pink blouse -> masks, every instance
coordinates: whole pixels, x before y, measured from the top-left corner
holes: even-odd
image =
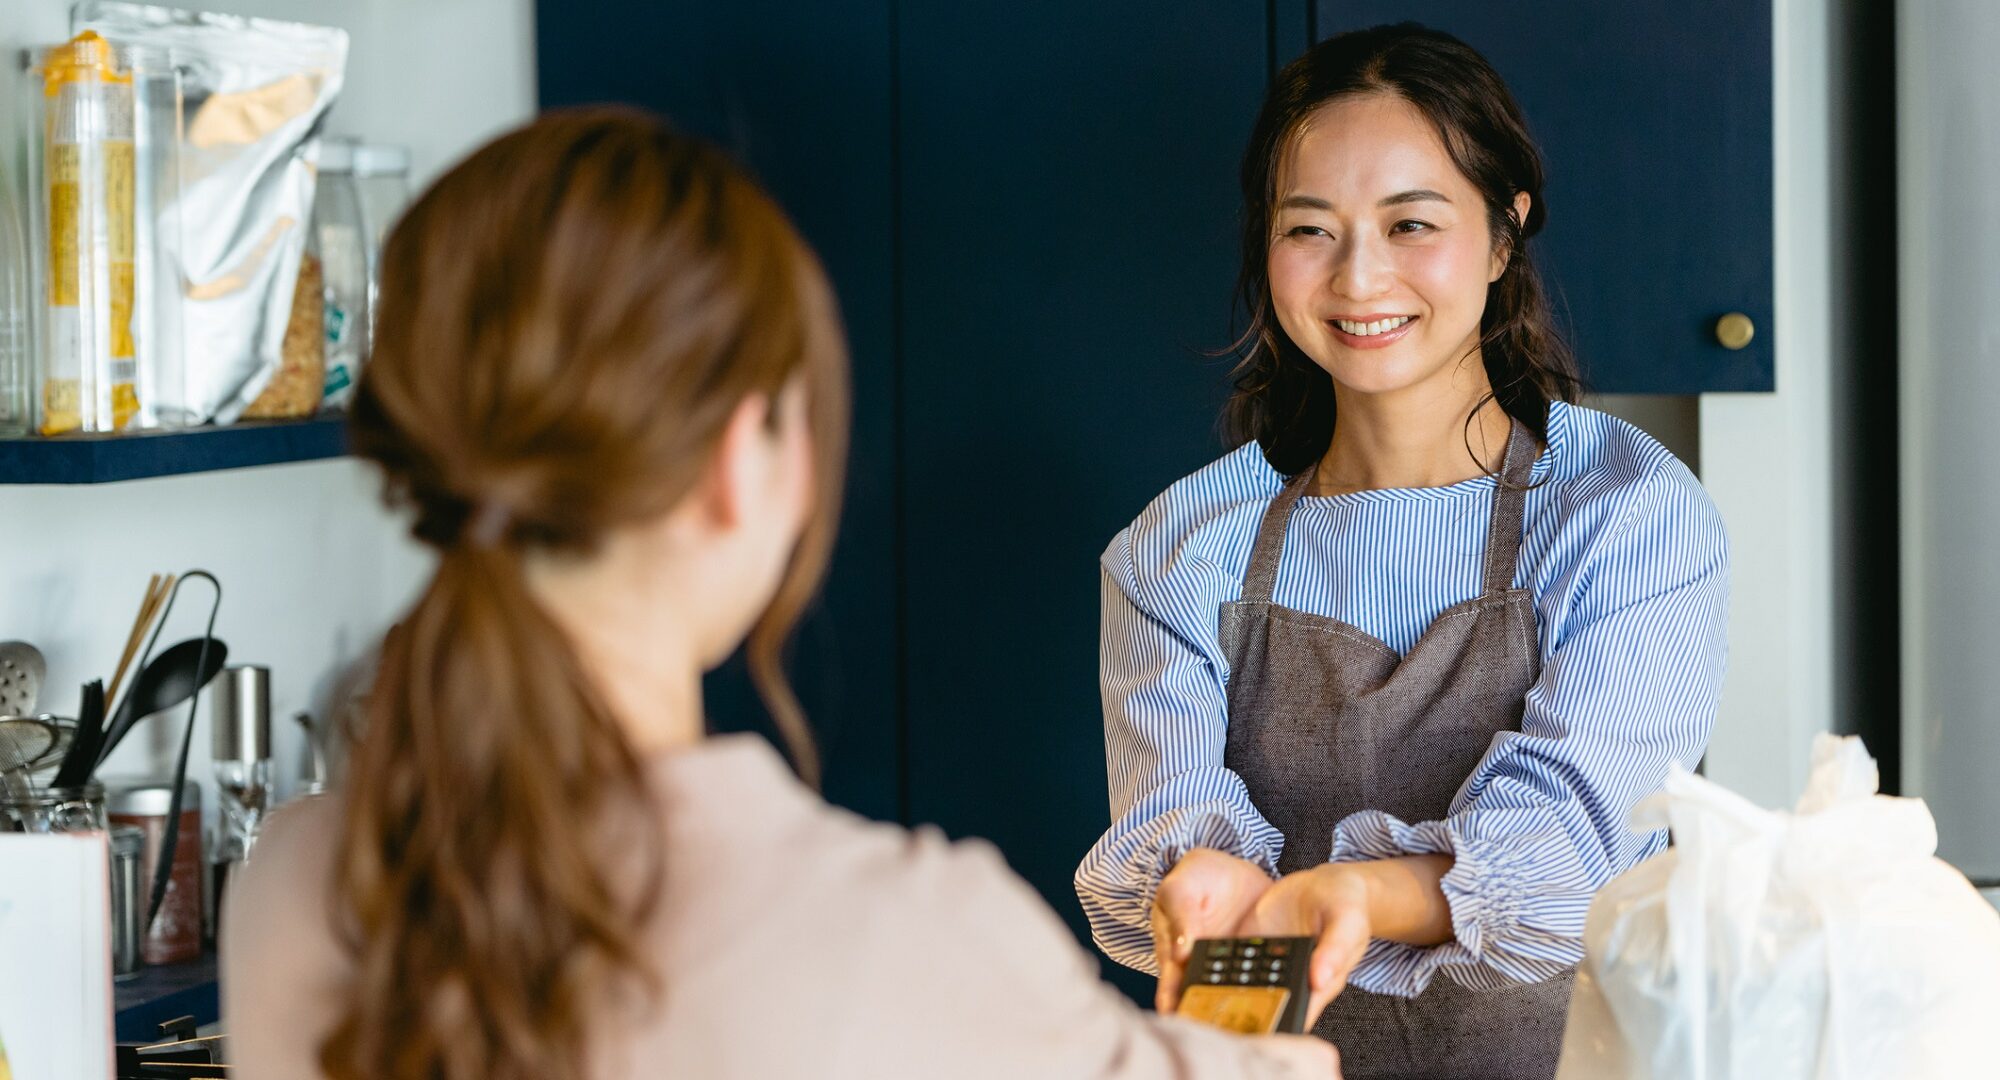
[[[1096,962],[989,844],[951,841],[930,827],[912,831],[871,822],[829,806],[797,781],[770,746],[755,736],[725,736],[660,758],[651,768],[667,818],[666,883],[650,940],[668,993],[641,1021],[605,1020],[593,1072],[602,1077],[667,1075],[710,1078],[1327,1077],[1334,1075],[1324,1046],[1303,1040],[1238,1037],[1140,1010],[1098,978]],[[336,795],[297,802],[273,816],[227,902],[222,943],[224,1016],[233,1062],[253,1080],[300,1080],[320,1076],[313,1063],[352,963],[331,934],[329,874],[341,817]]]

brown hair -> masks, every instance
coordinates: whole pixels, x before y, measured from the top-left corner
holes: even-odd
[[[1290,477],[1316,464],[1330,444],[1335,420],[1335,398],[1330,376],[1295,345],[1279,324],[1269,295],[1268,260],[1279,170],[1287,147],[1313,111],[1338,98],[1373,93],[1393,94],[1411,103],[1434,124],[1454,164],[1482,194],[1495,247],[1509,255],[1503,274],[1489,286],[1479,345],[1491,387],[1489,396],[1545,442],[1548,405],[1553,400],[1575,401],[1582,385],[1570,347],[1556,328],[1527,244],[1546,222],[1542,159],[1512,94],[1481,54],[1451,35],[1409,22],[1340,34],[1315,45],[1280,72],[1263,103],[1240,168],[1243,205],[1238,299],[1251,322],[1231,351],[1242,357],[1234,372],[1235,389],[1224,410],[1223,429],[1232,446],[1257,440],[1273,468]],[[1521,191],[1531,195],[1527,221],[1516,221],[1512,200]]]
[[[378,339],[352,411],[353,447],[383,468],[387,499],[414,511],[414,535],[442,552],[434,579],[386,643],[350,764],[334,887],[343,940],[356,964],[319,1062],[329,1077],[574,1080],[588,1072],[587,1028],[629,988],[660,993],[664,980],[645,963],[639,940],[662,879],[661,827],[637,758],[559,628],[532,598],[522,571],[526,552],[589,554],[609,532],[663,515],[691,489],[733,411],[753,394],[776,400],[793,377],[802,378],[817,462],[818,505],[776,595],[749,634],[748,661],[759,689],[809,780],[815,771],[799,708],[781,670],[780,648],[821,579],[832,542],[846,432],[846,361],[831,298],[816,262],[777,207],[717,151],[640,112],[602,110],[551,113],[479,150],[435,184],[402,218],[384,252]],[[592,841],[608,818],[634,816],[650,837],[634,889],[631,860]]]

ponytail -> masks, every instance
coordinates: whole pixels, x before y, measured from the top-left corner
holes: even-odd
[[[612,880],[609,867],[628,864],[590,846],[607,807],[651,805],[640,764],[587,680],[567,639],[530,595],[516,554],[505,548],[462,545],[445,550],[430,586],[404,621],[389,633],[351,768],[377,797],[349,800],[339,889],[351,922],[343,928],[363,984],[393,991],[356,997],[320,1051],[320,1067],[335,1080],[380,1076],[379,1063],[394,1062],[393,1076],[468,1080],[581,1080],[586,1055],[581,1033],[609,975],[645,967],[631,964],[663,865],[658,814],[628,814],[655,834],[638,848],[652,856],[636,882]]]

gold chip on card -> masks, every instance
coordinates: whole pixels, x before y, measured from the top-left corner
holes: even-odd
[[[1292,992],[1284,987],[1259,987],[1198,984],[1187,988],[1182,995],[1177,1011],[1178,1015],[1226,1030],[1247,1034],[1267,1034],[1276,1031]]]

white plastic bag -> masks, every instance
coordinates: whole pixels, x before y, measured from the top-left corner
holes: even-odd
[[[1878,796],[1876,767],[1857,739],[1823,735],[1815,742],[1810,783],[1794,812],[1769,811],[1682,769],[1634,812],[1635,828],[1671,827],[1676,846],[1611,881],[1591,905],[1557,1080],[1784,1080],[1869,1080],[2000,1076],[2000,917],[1963,876],[1935,857],[1935,822],[1922,800]]]

